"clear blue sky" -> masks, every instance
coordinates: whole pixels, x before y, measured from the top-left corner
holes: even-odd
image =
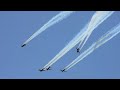
[[[115,37],[96,50],[82,61],[67,72],[63,73],[59,70],[62,69],[79,55],[79,54],[76,53],[76,46],[56,63],[52,66],[52,70],[51,71],[43,72],[39,72],[38,69],[41,68],[47,63],[66,45],[84,26],[90,19],[94,13],[94,11],[80,11],[73,14],[66,19],[48,29],[29,43],[26,47],[22,48],[21,47],[22,43],[27,39],[35,32],[44,24],[50,19],[54,16],[60,12],[58,11],[5,11],[0,11],[0,78],[14,79],[18,78],[33,79],[75,79],[104,78],[120,78],[120,47],[119,49],[120,43],[120,34],[119,34]],[[118,11],[117,11],[109,18],[96,29],[91,36],[82,51],[86,49],[102,35],[105,33],[120,22],[120,12]]]

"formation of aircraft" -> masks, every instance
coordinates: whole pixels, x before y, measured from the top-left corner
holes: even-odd
[[[46,68],[40,69],[39,70],[40,72],[45,71],[51,70],[51,67]],[[77,53],[80,53],[80,49],[79,48],[75,48],[77,49]],[[60,71],[62,72],[66,72],[64,68],[63,70]],[[26,44],[24,44],[20,47],[22,47],[26,46]]]
[[[51,67],[46,68],[48,69],[42,68],[44,69],[39,69],[40,72],[48,70],[51,70]]]
[[[44,69],[46,68],[40,69],[39,70],[40,72],[44,71],[51,70],[51,67],[47,67],[49,68]],[[75,49],[77,49],[77,53],[81,53],[80,52],[79,50],[81,49],[77,48]],[[27,46],[25,45],[27,44],[23,44],[23,45],[20,46],[22,47]],[[62,72],[66,72],[64,68],[63,70],[60,71]]]
[[[48,69],[42,68],[44,69],[39,69],[40,72],[48,70],[51,70],[51,67],[46,68]],[[66,72],[64,68],[63,70],[60,71],[62,72]]]

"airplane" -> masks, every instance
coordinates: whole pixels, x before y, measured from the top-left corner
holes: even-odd
[[[60,71],[65,72],[66,72],[64,68],[63,70]]]
[[[45,70],[51,70],[51,67],[49,67]]]
[[[26,46],[26,44],[24,44],[20,47],[22,47]]]
[[[45,71],[44,68],[43,69],[39,69],[40,72]]]
[[[75,48],[77,49],[77,53],[80,53],[79,48]]]

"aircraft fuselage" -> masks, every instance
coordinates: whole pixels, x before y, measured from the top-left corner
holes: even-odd
[[[22,47],[26,46],[26,44],[24,44],[20,47]]]

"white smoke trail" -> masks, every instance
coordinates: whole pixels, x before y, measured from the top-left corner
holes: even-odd
[[[57,23],[66,18],[74,12],[75,11],[63,11],[61,12],[55,16],[45,24],[36,32],[27,40],[23,43],[23,45],[28,43],[29,42],[34,38],[44,31],[48,28],[52,26]]]
[[[84,28],[70,41],[67,46],[64,47],[53,59],[49,61],[50,62],[43,67],[43,68],[47,68],[57,61],[59,59],[64,55],[77,44],[80,42],[82,36],[83,37],[84,36],[83,32],[87,29],[88,24],[86,24]]]
[[[86,26],[82,29],[82,31],[80,31],[80,33],[77,34],[77,36],[71,40],[66,47],[63,48],[53,59],[49,61],[43,68],[47,68],[56,62],[59,59],[69,51],[70,50],[77,44],[81,41],[81,43],[83,42],[85,36],[85,38],[89,31],[86,30],[88,28],[88,24],[86,24]],[[104,13],[102,12],[102,13],[97,12],[97,14],[98,14],[98,13],[101,14],[101,16],[99,15],[100,16],[99,19],[97,19],[98,21],[103,22],[104,20],[107,19],[112,13],[107,11],[107,10],[106,13],[105,12]],[[97,27],[99,23],[97,22],[97,24],[95,24],[94,26]],[[103,20],[101,19],[103,17]],[[94,20],[97,18],[94,18]],[[106,14],[106,13],[108,13]],[[94,16],[96,16],[94,15]],[[108,14],[108,15],[107,15]],[[98,15],[97,15],[98,16]],[[102,16],[102,17],[101,16]],[[104,16],[104,17],[103,16]],[[106,16],[106,17],[105,16]],[[93,20],[93,19],[92,20]],[[100,19],[100,20],[99,20]],[[92,22],[93,22],[93,21]],[[89,29],[88,29],[89,30]],[[87,33],[87,34],[86,33]]]
[[[96,28],[103,22],[114,13],[114,11],[104,11],[104,12],[102,12],[102,13],[100,12],[100,14],[98,14],[98,12],[96,12],[96,14],[93,16],[94,18],[91,19],[91,21],[92,23],[89,24],[88,29],[91,28],[89,31],[87,30],[88,31],[88,34],[85,40],[83,43],[82,46],[81,46],[81,41],[79,45],[78,48],[80,48],[80,50],[82,49],[85,44],[86,43],[90,36],[95,29]],[[94,22],[96,22],[95,24]],[[94,25],[92,23],[94,23]],[[102,15],[102,14],[104,14]],[[85,38],[85,37],[84,37]],[[81,47],[80,46],[81,46]]]
[[[86,50],[72,62],[63,69],[67,70],[71,68],[75,65],[82,60],[96,49],[98,48],[105,43],[110,40],[118,34],[120,33],[120,24],[119,24],[113,28],[104,35],[96,42],[94,43]]]

